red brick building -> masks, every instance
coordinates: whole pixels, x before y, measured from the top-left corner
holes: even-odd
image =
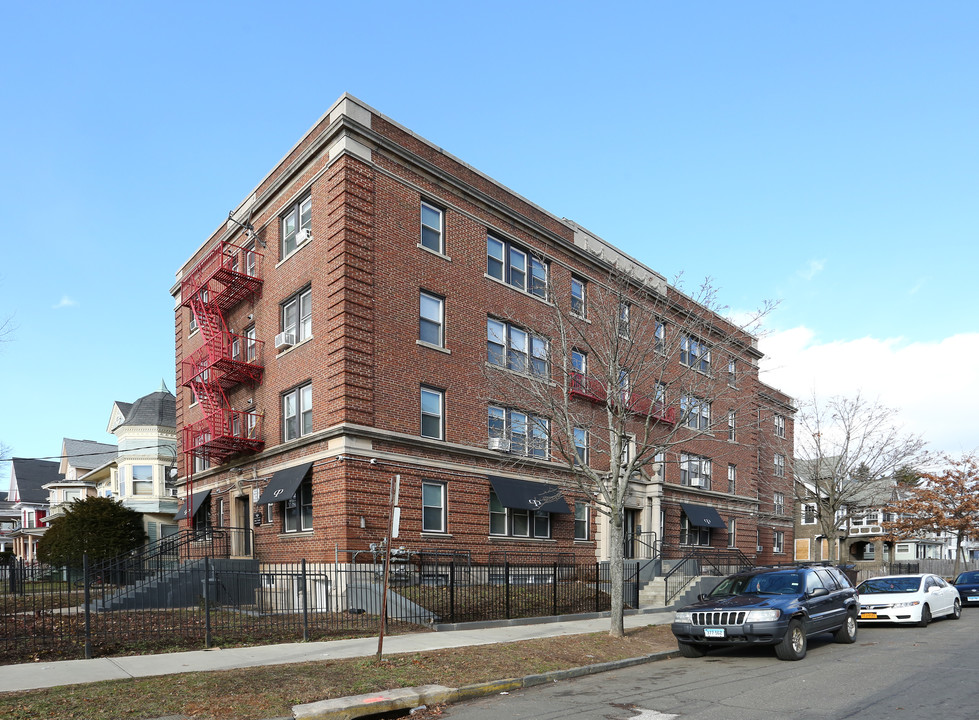
[[[530,433],[524,413],[491,394],[482,369],[494,360],[494,338],[501,338],[500,351],[522,353],[527,369],[548,358],[529,329],[547,308],[546,286],[560,302],[583,302],[586,287],[621,266],[665,296],[676,292],[658,275],[572,222],[552,215],[347,94],[330,109],[180,269],[172,293],[176,301],[177,423],[181,431],[180,495],[193,500],[177,518],[192,524],[252,529],[238,539],[236,552],[268,562],[325,561],[383,540],[387,533],[390,480],[400,475],[400,544],[417,551],[468,550],[478,560],[495,551],[570,554],[582,560],[606,559],[602,523],[581,494],[565,486],[561,465]],[[758,381],[756,345],[747,335],[740,342],[738,412],[752,419],[733,431],[691,439],[690,451],[701,463],[693,474],[683,460],[664,462],[636,483],[625,522],[631,538],[652,537],[669,544],[736,547],[760,562],[792,558],[791,446],[793,409],[790,398]],[[704,526],[701,512],[724,522]],[[633,542],[626,555],[647,552]]]

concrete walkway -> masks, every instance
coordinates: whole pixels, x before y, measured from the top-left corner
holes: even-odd
[[[204,650],[174,653],[11,665],[0,667],[0,692],[36,689],[100,681],[230,669],[369,656],[376,655],[378,640],[374,637],[321,642],[295,643],[254,647]],[[608,631],[609,621],[607,613],[583,618],[470,624],[432,632],[384,637],[383,655],[418,652],[449,648],[511,642],[529,639]],[[668,609],[629,613],[625,618],[626,628],[670,623],[674,614]]]

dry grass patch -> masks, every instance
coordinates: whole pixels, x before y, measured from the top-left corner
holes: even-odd
[[[291,706],[320,700],[402,687],[439,684],[452,687],[564,669],[677,649],[668,624],[631,629],[623,639],[615,639],[604,633],[566,636],[500,644],[385,656],[380,663],[371,658],[284,665],[206,673],[193,673],[0,694],[0,716],[6,720],[101,720],[158,718],[169,715],[183,715],[199,720],[253,720],[291,716]]]

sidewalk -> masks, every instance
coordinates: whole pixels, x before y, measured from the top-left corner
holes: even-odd
[[[0,693],[111,680],[316,661],[376,655],[378,640],[374,637],[321,642],[295,643],[255,647],[204,650],[163,654],[9,665],[0,668]],[[384,637],[383,655],[510,642],[531,639],[606,631],[610,625],[607,613],[580,619],[537,620],[471,624],[432,632]],[[670,623],[674,614],[669,609],[658,609],[654,611],[629,613],[625,618],[626,628]]]

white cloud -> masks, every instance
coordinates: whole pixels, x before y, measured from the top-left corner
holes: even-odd
[[[825,268],[825,259],[813,259],[808,261],[806,267],[798,272],[798,275],[806,280],[811,280]]]
[[[974,420],[975,408],[979,406],[979,333],[958,334],[935,342],[908,342],[901,338],[880,338],[866,337],[850,341],[818,342],[813,331],[804,326],[770,334],[760,339],[760,348],[766,355],[761,364],[762,380],[794,397],[798,403],[812,397],[825,398],[837,395],[852,396],[859,392],[869,399],[878,398],[886,405],[900,411],[900,421],[906,431],[923,435],[931,450],[953,453],[967,452],[979,448],[979,438]]]
[[[77,306],[78,302],[66,295],[63,295],[60,301],[56,304],[52,306],[52,309],[59,309]]]

